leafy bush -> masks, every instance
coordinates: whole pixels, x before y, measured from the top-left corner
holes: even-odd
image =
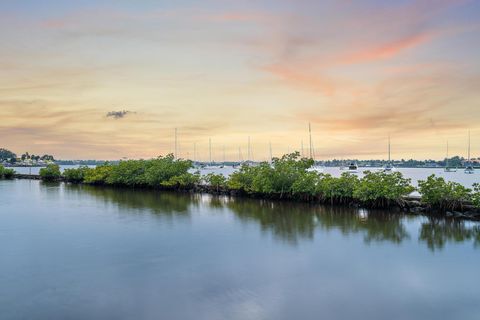
[[[185,189],[192,188],[199,184],[201,180],[201,177],[199,172],[193,173],[194,174],[187,172],[186,173],[176,176],[171,177],[170,179],[161,183],[161,185],[165,187],[176,188]]]
[[[319,184],[321,183],[321,176],[316,172],[310,171],[306,171],[298,177],[292,186],[292,193],[294,196],[312,199],[318,195]]]
[[[269,195],[275,194],[281,197],[286,196],[291,197],[294,193],[294,184],[297,184],[295,190],[299,192],[299,184],[303,182],[297,181],[304,179],[305,182],[307,171],[313,164],[313,160],[304,158],[300,160],[300,155],[297,151],[296,153],[288,154],[280,158],[274,158],[271,165],[265,161],[256,166],[243,165],[240,170],[232,174],[227,184],[230,188],[244,191],[250,193],[255,193]]]
[[[216,189],[218,193],[220,189],[224,189],[227,185],[227,180],[225,176],[221,174],[218,174],[210,173],[203,177],[203,181],[208,185]]]
[[[1,165],[0,166],[0,179],[12,179],[15,173],[16,172],[12,169],[9,169],[4,167]]]
[[[475,183],[473,186],[473,191],[474,191],[471,198],[472,198],[472,202],[475,207],[480,208],[480,185],[479,183]]]
[[[87,172],[87,171],[92,170],[86,166],[82,166],[78,168],[66,169],[64,170],[63,175],[66,181],[72,183],[80,183],[84,182],[85,176]]]
[[[53,181],[58,180],[61,176],[61,174],[59,166],[55,164],[50,164],[45,167],[46,168],[41,168],[39,174],[42,180],[47,181]]]
[[[145,171],[144,177],[145,183],[152,187],[156,187],[168,185],[172,183],[171,178],[183,176],[184,179],[189,179],[193,177],[184,176],[192,166],[192,162],[189,160],[176,160],[172,154],[148,161],[148,165]]]
[[[387,207],[393,204],[401,204],[404,196],[408,195],[416,189],[410,185],[411,179],[403,178],[403,175],[399,172],[390,173],[365,171],[365,176],[360,180],[353,193],[353,197],[366,206],[375,207]]]
[[[148,161],[142,160],[129,160],[125,161],[121,161],[116,165],[112,165],[105,183],[120,186],[127,186],[131,187],[144,186],[147,184],[145,177],[145,173],[148,167],[150,162],[155,161],[153,160]]]
[[[340,203],[344,204],[347,203],[353,199],[355,189],[358,188],[359,183],[359,179],[356,175],[345,172],[338,178],[333,177],[329,174],[322,174],[320,182],[318,185],[317,190],[323,200],[324,201],[332,203]]]
[[[101,185],[106,184],[108,178],[112,169],[112,165],[105,163],[94,168],[90,168],[84,172],[84,183],[95,185]]]
[[[230,189],[235,190],[239,190],[247,192],[253,192],[253,180],[256,174],[257,167],[250,166],[246,164],[243,164],[238,171],[232,173],[227,181],[227,185]]]
[[[441,177],[435,177],[435,175],[431,175],[425,180],[418,181],[419,187],[418,189],[422,197],[422,201],[431,207],[443,210],[452,210],[462,205],[466,201],[470,200],[471,196],[471,190],[455,182],[447,182]]]

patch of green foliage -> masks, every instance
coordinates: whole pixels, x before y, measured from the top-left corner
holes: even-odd
[[[471,197],[473,205],[478,208],[480,208],[480,185],[479,183],[475,183],[473,186],[473,190],[472,197]]]
[[[65,169],[63,173],[63,176],[67,182],[74,183],[76,184],[84,182],[85,176],[87,172],[91,169],[86,166],[82,166],[78,168],[66,169]]]
[[[227,184],[227,179],[224,175],[220,174],[210,173],[203,177],[203,181],[208,185],[215,189],[218,193],[221,190],[226,188]]]
[[[0,166],[0,179],[12,179],[14,177],[15,171],[12,169],[6,168],[1,165]]]
[[[90,168],[84,172],[84,183],[94,185],[101,185],[106,184],[107,179],[112,169],[112,165],[108,163],[104,163],[104,164],[97,166],[94,168]]]
[[[58,180],[61,176],[60,167],[56,164],[50,164],[45,167],[46,168],[41,168],[39,174],[42,180],[47,181],[53,181]]]
[[[324,174],[320,175],[321,178],[317,188],[317,191],[324,202],[345,204],[352,201],[354,197],[354,192],[356,188],[358,188],[360,182],[359,178],[355,175],[347,172],[344,172],[339,178],[333,177],[329,174]]]
[[[381,172],[375,172],[365,171],[364,176],[357,185],[353,193],[353,197],[366,206],[375,207],[387,207],[393,204],[401,204],[404,197],[411,193],[416,189],[410,184],[411,179],[404,178],[400,172],[389,173]]]
[[[422,201],[430,206],[430,207],[442,210],[453,210],[461,206],[465,201],[469,201],[471,198],[471,190],[458,183],[449,181],[448,183],[443,177],[435,177],[435,175],[431,175],[425,180],[418,181],[419,188],[418,189],[422,197]]]
[[[98,166],[94,168],[85,168],[82,173],[77,171],[71,173],[77,177],[83,176],[83,182],[87,184],[100,185],[110,185],[128,187],[147,187],[192,188],[200,182],[200,175],[197,173],[189,173],[188,171],[192,166],[192,162],[188,160],[176,160],[171,154],[164,157],[148,160],[131,160],[121,161],[115,165],[107,163]]]

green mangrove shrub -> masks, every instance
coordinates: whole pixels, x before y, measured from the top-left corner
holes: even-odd
[[[112,165],[108,163],[106,163],[93,168],[88,168],[88,170],[85,170],[84,175],[84,183],[94,185],[105,185],[112,169]]]
[[[320,197],[323,202],[345,204],[351,202],[354,197],[354,192],[358,187],[360,182],[359,178],[355,175],[347,172],[345,172],[338,178],[334,177],[329,174],[321,174],[320,176],[321,178],[317,187],[317,191]]]
[[[0,179],[13,179],[15,172],[14,170],[9,168],[5,168],[4,166],[0,165]]]
[[[418,183],[419,187],[418,190],[421,195],[421,200],[432,208],[443,210],[453,210],[462,206],[463,202],[471,200],[471,190],[458,183],[449,181],[448,183],[444,178],[431,175],[425,180],[420,180]]]
[[[86,166],[82,166],[78,168],[65,169],[63,173],[63,176],[66,182],[77,184],[84,182],[85,176],[88,171],[92,169]]]
[[[53,181],[57,180],[61,178],[61,174],[59,166],[56,164],[48,164],[45,168],[41,168],[39,172],[39,173],[41,180],[48,181]]]
[[[226,188],[227,184],[227,179],[224,175],[220,174],[210,173],[206,175],[205,175],[202,180],[208,185],[215,189],[218,193],[221,190]]]
[[[183,189],[191,189],[198,185],[201,181],[201,177],[199,172],[191,173],[187,172],[170,178],[168,180],[161,183],[161,186],[170,188]]]
[[[410,184],[411,179],[404,178],[402,174],[399,172],[390,173],[365,171],[364,176],[357,185],[352,196],[365,206],[381,208],[390,206],[395,204],[400,206],[403,202],[403,197],[407,196],[416,189]]]
[[[475,183],[473,186],[473,193],[471,197],[473,205],[477,208],[480,208],[480,185],[479,183]]]

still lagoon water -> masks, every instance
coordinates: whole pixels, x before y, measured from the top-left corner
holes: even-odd
[[[135,191],[20,180],[0,182],[0,319],[355,319],[480,319],[480,224],[414,216],[404,216],[387,212],[292,203],[139,190]]]

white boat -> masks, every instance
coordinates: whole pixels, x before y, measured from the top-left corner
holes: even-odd
[[[444,170],[444,172],[457,172],[457,168],[450,167],[449,164],[449,144],[447,140],[447,149],[446,158],[446,162]]]
[[[391,162],[391,151],[390,134],[388,137],[388,161],[386,165],[384,167],[382,171],[385,172],[392,172],[396,170],[392,163]]]
[[[352,162],[353,163],[350,163],[347,169],[347,172],[352,173],[358,173],[358,165],[356,163]]]
[[[474,174],[475,172],[475,171],[470,159],[472,158],[470,157],[471,145],[470,132],[469,130],[468,137],[468,160],[466,164],[466,166],[464,172],[466,174]]]

